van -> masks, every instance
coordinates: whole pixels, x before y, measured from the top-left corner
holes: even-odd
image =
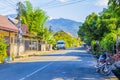
[[[62,40],[58,40],[60,41],[57,41],[56,47],[58,48],[56,49],[66,49],[65,42]]]

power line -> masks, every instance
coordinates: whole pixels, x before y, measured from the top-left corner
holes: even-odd
[[[12,1],[14,0],[8,0],[15,4],[17,4],[17,2],[15,3],[14,1],[16,0]]]
[[[54,2],[51,1],[52,2],[46,5],[48,6],[45,5],[40,7],[50,7],[54,6],[61,5],[73,2],[78,1],[78,0],[71,1],[63,2],[65,3],[55,0],[57,1],[52,1]]]
[[[12,11],[16,11],[16,6],[17,8],[16,4],[11,2],[11,0],[1,0],[0,5],[2,5],[0,9],[2,10],[0,10],[0,11],[5,13],[9,10]],[[4,8],[4,9],[3,11],[2,7],[3,8]],[[5,7],[6,8],[8,9],[5,9]]]
[[[80,0],[78,1],[70,1],[66,3],[62,4],[57,4],[49,7],[49,6],[45,8],[54,8],[66,6],[75,4],[80,3],[86,0]]]
[[[39,6],[43,6],[52,4],[57,1],[55,0],[51,0],[53,1],[50,1]]]
[[[9,1],[11,0],[6,0],[7,4],[13,8],[16,9],[15,7],[17,6]]]
[[[2,1],[0,4],[0,5],[2,5],[2,7],[7,7],[12,9],[15,9],[15,6],[14,6],[8,2],[9,2],[6,0],[6,2],[5,1],[4,2]],[[3,3],[2,3],[3,2]],[[4,3],[4,4],[3,4]]]

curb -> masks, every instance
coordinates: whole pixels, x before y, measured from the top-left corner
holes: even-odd
[[[56,50],[51,50],[53,51],[28,51],[22,54],[20,55],[22,56],[15,57],[13,61],[11,62],[15,62],[14,61],[23,59],[28,58],[34,56],[40,56],[54,52],[56,52]]]

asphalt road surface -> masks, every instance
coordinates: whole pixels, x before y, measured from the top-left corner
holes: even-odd
[[[96,63],[96,59],[89,53],[84,49],[80,47],[78,48],[74,48],[66,50],[60,50],[53,53],[46,54],[41,56],[39,55],[33,56],[19,60],[10,63],[4,64],[0,64],[0,80],[105,80],[103,79],[108,77],[96,72],[95,67]]]

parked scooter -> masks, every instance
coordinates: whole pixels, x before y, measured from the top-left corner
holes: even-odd
[[[112,66],[112,71],[116,77],[120,80],[120,61],[116,61]]]
[[[105,53],[101,54],[97,62],[97,66],[96,71],[101,73],[105,75],[109,75],[111,72],[111,68],[112,62],[111,64],[111,59],[110,55],[107,54],[107,52],[103,52]]]
[[[101,67],[103,66],[105,62],[106,56],[105,54],[101,54],[98,59],[97,61],[97,65],[96,68],[97,66],[96,71],[99,72],[100,72]]]
[[[107,56],[106,60],[102,67],[101,66],[100,72],[105,75],[110,75],[112,71],[111,68],[112,63],[111,60],[112,58],[109,56]]]

